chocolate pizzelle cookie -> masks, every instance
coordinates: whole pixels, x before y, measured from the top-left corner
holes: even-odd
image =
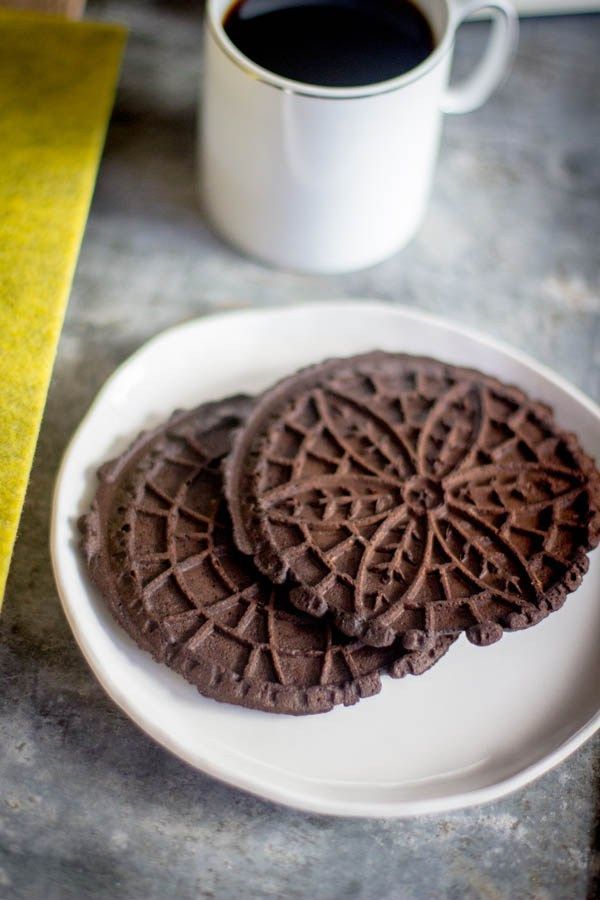
[[[223,701],[273,712],[304,714],[327,711],[337,704],[351,704],[380,690],[380,668],[384,667],[396,676],[424,671],[443,654],[453,639],[445,637],[425,652],[408,652],[400,643],[379,651],[335,633],[330,625],[297,612],[288,602],[286,589],[274,588],[235,547],[222,490],[221,462],[230,445],[232,433],[252,407],[250,399],[240,397],[202,406],[192,412],[175,414],[164,426],[140,436],[125,454],[100,469],[98,490],[90,512],[81,520],[82,544],[90,574],[119,623],[141,647],[194,683],[202,694]]]
[[[562,605],[567,594],[577,587],[588,566],[587,553],[600,539],[600,476],[573,436],[557,428],[550,409],[511,386],[473,370],[447,365],[432,359],[376,352],[354,358],[329,360],[282,380],[261,397],[238,433],[226,467],[226,489],[237,543],[275,583],[290,578],[298,585],[290,595],[295,606],[318,617],[330,611],[341,631],[375,646],[387,646],[400,636],[409,650],[429,646],[434,635],[464,631],[474,644],[489,644],[500,638],[504,629],[528,628]]]

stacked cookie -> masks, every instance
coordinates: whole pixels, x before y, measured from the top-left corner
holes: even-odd
[[[588,568],[587,552],[600,541],[600,475],[573,435],[558,430],[550,410],[519,391],[481,373],[423,358],[378,352],[347,359],[330,360],[286,378],[257,398],[236,397],[175,414],[162,427],[140,436],[125,454],[100,469],[98,490],[89,513],[82,519],[83,547],[89,571],[117,620],[143,649],[184,676],[205,696],[267,711],[300,714],[323,712],[380,691],[382,671],[396,677],[423,672],[437,661],[463,631],[472,642],[483,646],[499,639],[505,631],[531,627],[561,605]]]

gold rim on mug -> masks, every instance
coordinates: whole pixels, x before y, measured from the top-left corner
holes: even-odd
[[[479,2],[467,4],[464,10],[454,11],[447,0],[442,1],[448,15],[443,35],[433,51],[425,60],[413,69],[391,79],[369,85],[354,87],[325,87],[288,79],[260,66],[240,51],[229,38],[223,27],[223,19],[230,6],[226,8],[225,13],[217,11],[214,0],[208,0],[206,22],[213,39],[230,60],[253,79],[282,92],[301,96],[332,100],[357,99],[377,96],[398,90],[422,78],[444,58],[453,47],[457,30],[475,6],[478,10],[488,7],[499,8],[495,2]]]

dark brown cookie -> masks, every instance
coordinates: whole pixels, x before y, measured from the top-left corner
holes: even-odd
[[[300,585],[290,596],[297,607],[318,617],[331,610],[341,631],[379,647],[390,644],[400,634],[407,648],[427,647],[433,635],[465,630],[471,642],[488,645],[501,637],[503,629],[519,629],[532,625],[560,606],[588,569],[587,551],[597,545],[600,535],[600,479],[592,461],[582,452],[575,437],[558,429],[549,408],[528,398],[523,392],[478,372],[429,359],[378,352],[352,358],[326,361],[281,381],[261,397],[238,434],[227,464],[226,487],[238,547],[253,556],[259,569],[278,583],[290,576]]]
[[[444,639],[427,652],[408,653],[399,642],[394,647],[379,651],[335,634],[330,625],[301,614],[288,603],[286,589],[275,589],[235,547],[222,490],[221,462],[230,445],[232,432],[250,409],[251,400],[241,397],[203,406],[192,412],[176,414],[166,425],[141,436],[124,455],[100,469],[100,484],[90,512],[82,521],[84,554],[92,577],[118,621],[141,647],[194,683],[202,694],[219,700],[273,712],[305,714],[325,711],[340,703],[351,704],[380,690],[380,667],[388,667],[395,676],[424,671],[444,653],[452,640]]]

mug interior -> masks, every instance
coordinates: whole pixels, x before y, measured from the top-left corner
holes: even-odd
[[[434,52],[442,42],[447,32],[449,21],[449,8],[446,0],[411,0],[412,3],[424,14],[432,29],[435,42]]]
[[[450,47],[452,40],[450,25],[451,15],[450,0],[410,0],[426,17],[433,31],[435,46],[433,51],[424,61],[414,68],[390,80],[356,87],[341,88],[324,86],[293,81],[264,68],[242,53],[226,34],[223,23],[227,13],[234,6],[235,0],[207,0],[207,14],[210,27],[219,44],[235,62],[254,76],[265,82],[289,91],[319,96],[344,97],[360,96],[379,93],[385,90],[393,90],[413,81],[427,72]]]

